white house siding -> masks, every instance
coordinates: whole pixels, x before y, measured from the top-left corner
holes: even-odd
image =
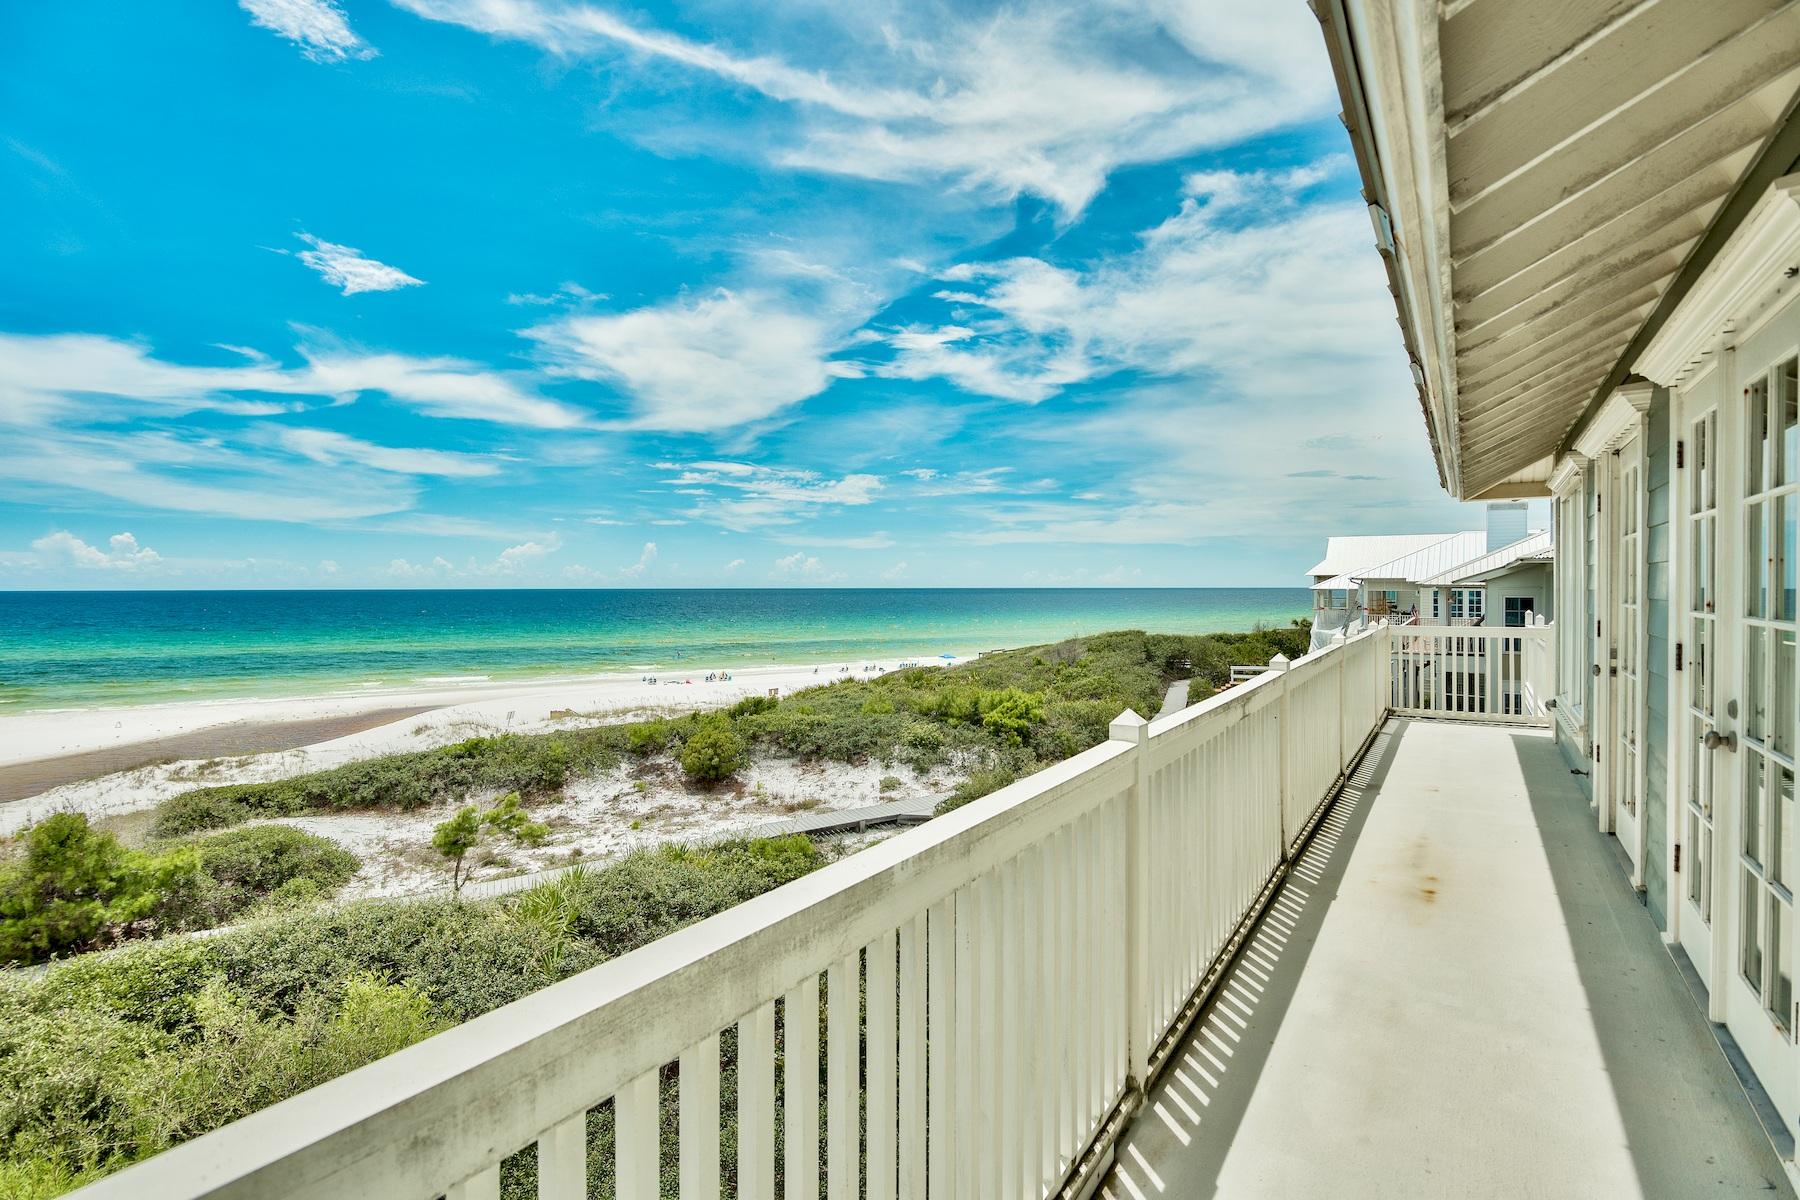
[[[1491,573],[1485,578],[1484,624],[1493,628],[1505,625],[1506,601],[1510,598],[1528,598],[1532,600],[1534,615],[1553,620],[1553,576],[1550,562],[1528,562],[1518,564],[1503,571]]]

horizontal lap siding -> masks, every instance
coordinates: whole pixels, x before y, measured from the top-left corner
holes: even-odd
[[[1668,862],[1665,848],[1668,844],[1668,746],[1670,595],[1672,472],[1670,458],[1670,396],[1660,387],[1654,393],[1648,422],[1646,454],[1647,508],[1647,568],[1646,575],[1648,654],[1647,695],[1648,718],[1644,726],[1646,851],[1644,869],[1647,907],[1660,928],[1667,929]]]

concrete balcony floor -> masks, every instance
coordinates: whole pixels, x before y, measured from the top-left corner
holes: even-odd
[[[1720,1195],[1794,1195],[1784,1170],[1711,1030],[1548,734],[1489,726],[1395,720],[1384,730],[1252,938],[1213,1005],[1154,1090],[1099,1194],[1118,1200],[1170,1197],[1696,1197]]]

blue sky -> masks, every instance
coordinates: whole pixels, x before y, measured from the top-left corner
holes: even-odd
[[[1329,533],[1477,529],[1481,514],[1439,492],[1315,21],[1300,2],[1005,5],[750,3],[626,7],[544,0],[260,0],[183,5],[71,1],[5,7],[0,41],[0,587],[1292,584]]]

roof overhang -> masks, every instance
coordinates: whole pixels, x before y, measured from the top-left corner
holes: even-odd
[[[1800,0],[1314,0],[1325,34],[1443,485],[1461,499],[1545,495],[1558,456],[1628,379],[1630,367],[1759,195],[1800,156],[1800,125],[1792,117],[1800,86]]]

